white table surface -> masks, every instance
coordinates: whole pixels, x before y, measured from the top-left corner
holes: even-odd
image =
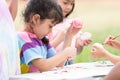
[[[109,73],[113,66],[114,65],[109,62],[104,63],[104,64],[100,62],[101,63],[97,62],[90,62],[88,63],[78,63],[63,67],[64,68],[57,68],[51,71],[49,71],[41,73],[31,73],[18,75],[12,76],[10,76],[10,80],[57,80],[66,79],[64,80],[68,79],[71,80],[75,79],[74,80],[76,79],[78,79],[76,80],[81,79],[89,77],[102,76],[108,75],[107,74]]]

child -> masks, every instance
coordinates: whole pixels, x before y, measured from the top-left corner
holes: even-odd
[[[45,36],[49,34],[52,30],[52,27],[56,24],[62,21],[63,19],[61,8],[56,4],[55,0],[29,0],[29,1],[25,10],[24,15],[23,13],[25,23],[25,27],[24,31],[19,32],[18,35],[19,43],[19,47],[21,50],[20,56],[21,60],[21,67],[22,73],[37,72],[41,72],[50,70],[54,68],[55,67],[59,67],[63,66],[67,59],[74,57],[76,54],[76,49],[71,47],[68,47],[66,48],[62,51],[59,54],[55,55],[55,51],[53,47],[50,45],[48,40]],[[68,43],[67,44],[68,46]]]
[[[115,64],[119,62],[120,60],[120,56],[113,55],[113,54],[104,49],[104,47],[102,47],[94,45],[92,50],[91,51],[93,57],[98,58],[106,58],[110,60],[111,62]],[[116,49],[119,49],[120,51],[120,42],[116,41],[116,39],[114,37],[110,36],[108,36],[105,41],[104,44],[106,44]],[[101,46],[102,46],[102,45],[101,44]]]
[[[49,38],[51,43],[54,48],[56,48],[57,52],[60,52],[63,48],[65,42],[64,42],[66,34],[67,35],[71,35],[66,33],[67,32],[69,27],[76,27],[72,25],[69,24],[71,24],[71,20],[67,18],[73,11],[75,4],[75,0],[58,0],[58,3],[61,7],[63,12],[63,16],[64,18],[63,23],[62,21],[59,25],[58,23],[55,27],[53,27],[52,33],[49,34],[48,37]],[[77,33],[77,36],[76,34],[71,38],[72,40],[70,44],[71,47],[71,45],[77,48],[77,54],[81,53],[81,52],[83,48],[83,46],[85,46],[89,44],[90,44],[91,40],[92,39],[88,39],[82,40],[78,37],[80,37],[80,34],[79,34],[80,32],[81,34],[80,30],[82,29],[80,28],[77,28],[78,30]],[[71,60],[67,63],[70,64],[72,63]],[[81,27],[82,27],[82,21],[81,23]],[[79,33],[78,33],[78,32],[79,30],[79,32]]]
[[[17,38],[15,34],[16,34],[14,26],[13,19],[14,21],[17,13],[18,0],[10,0],[9,7],[9,9],[6,3],[6,0],[0,0],[0,80],[9,80],[9,76],[17,74],[21,73],[20,72],[20,62],[19,58],[17,42]]]

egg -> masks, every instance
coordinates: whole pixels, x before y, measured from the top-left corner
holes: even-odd
[[[92,33],[86,32],[84,34],[83,32],[80,36],[80,39],[83,40],[91,39],[92,35],[90,34]]]
[[[72,23],[73,27],[77,28],[82,29],[83,25],[83,23],[81,19],[77,18],[76,18],[72,20]]]
[[[93,46],[97,46],[103,48],[102,44],[98,43],[94,43]]]

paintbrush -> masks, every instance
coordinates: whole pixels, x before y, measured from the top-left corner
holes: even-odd
[[[119,37],[120,37],[120,35],[118,35],[114,37],[113,40]]]
[[[113,40],[117,38],[120,37],[120,34],[116,36],[111,39]],[[102,43],[102,45],[105,45],[105,43]]]
[[[69,59],[67,59],[66,64],[67,67],[69,64]]]

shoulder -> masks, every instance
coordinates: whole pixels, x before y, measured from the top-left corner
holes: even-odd
[[[51,44],[49,43],[48,42],[47,49],[53,48]]]
[[[23,31],[19,31],[21,32],[18,32],[18,37],[22,39],[26,42],[31,42],[31,40],[27,32]]]

